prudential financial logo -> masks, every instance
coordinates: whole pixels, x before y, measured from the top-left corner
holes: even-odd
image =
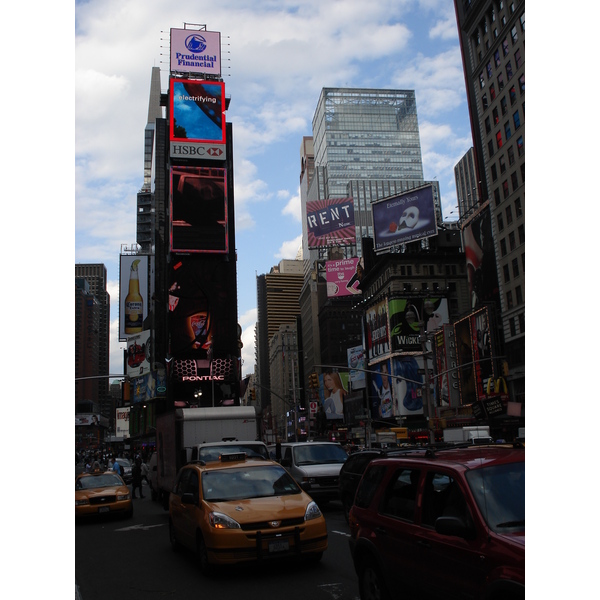
[[[196,33],[187,37],[185,41],[185,45],[188,50],[193,53],[200,53],[204,52],[207,47],[206,39]]]

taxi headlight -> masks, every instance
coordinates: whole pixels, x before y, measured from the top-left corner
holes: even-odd
[[[77,507],[78,506],[89,505],[89,500],[86,498],[82,499],[76,499],[75,503]]]
[[[305,514],[305,522],[323,516],[319,508],[315,502],[311,501],[308,505]]]
[[[116,496],[117,501],[122,501],[127,500],[130,498],[130,494],[128,492],[127,494],[117,495],[117,498]]]
[[[239,529],[241,528],[239,523],[225,514],[217,512],[211,512],[209,515],[209,521],[210,525],[216,529]]]

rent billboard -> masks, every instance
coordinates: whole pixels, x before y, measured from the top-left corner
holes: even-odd
[[[353,198],[338,198],[306,202],[307,218],[308,244],[311,249],[329,246],[346,245],[351,245],[356,243],[355,233],[354,206]]]
[[[398,245],[437,235],[437,224],[435,214],[433,191],[433,186],[429,185],[396,196],[378,201],[372,204],[372,212],[374,232],[374,246],[375,252],[382,252]]]
[[[190,159],[213,160],[225,160],[226,130],[226,124],[225,113],[226,107],[224,82],[171,78],[169,93],[170,115],[170,156]]]
[[[220,32],[172,28],[170,32],[170,72],[221,75],[221,47]]]
[[[170,247],[172,252],[193,253],[210,253],[225,254],[229,251],[228,238],[228,217],[226,171],[221,168],[173,166],[170,175]]]

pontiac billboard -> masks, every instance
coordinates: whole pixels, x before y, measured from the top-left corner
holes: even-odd
[[[374,231],[374,246],[375,252],[387,251],[392,247],[437,235],[437,224],[436,220],[433,193],[433,186],[430,185],[372,203],[372,212]]]

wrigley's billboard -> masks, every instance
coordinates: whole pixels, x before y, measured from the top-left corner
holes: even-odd
[[[221,55],[220,32],[210,32],[201,30],[179,29],[171,29],[170,52],[170,72],[205,74],[220,76],[221,72]]]

